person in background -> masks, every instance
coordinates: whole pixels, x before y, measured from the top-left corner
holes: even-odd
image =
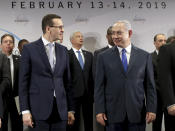
[[[24,45],[29,43],[29,41],[25,39],[21,39],[18,43],[18,49],[20,53],[21,56],[22,50]]]
[[[158,33],[160,34],[156,34],[154,37],[154,44],[155,48],[156,48],[154,52],[151,53],[152,57],[153,68],[154,72],[154,77],[156,89],[157,95],[157,107],[156,118],[154,122],[153,121],[152,130],[155,131],[161,131],[162,125],[162,120],[164,112],[163,107],[163,105],[160,95],[158,80],[158,73],[157,75],[158,71],[157,73],[158,67],[158,56],[159,50],[162,45],[166,44],[166,38],[165,34],[164,34]],[[168,126],[165,126],[165,130],[166,128]],[[165,116],[164,117],[165,119]],[[166,122],[165,123],[166,125]]]
[[[113,47],[114,45],[114,43],[112,39],[112,26],[110,26],[107,30],[106,38],[107,38],[108,43],[106,47],[99,49],[94,52],[93,65],[93,76],[95,80],[96,65],[97,58],[98,54],[108,49]]]
[[[97,50],[95,50],[93,60],[93,72],[94,84],[95,82],[95,76],[96,68],[97,56],[102,52],[108,49],[113,47],[114,45],[114,43],[112,39],[112,26],[110,26],[107,30],[107,32],[106,37],[108,42],[107,46]],[[97,130],[101,131],[105,130],[105,128],[99,124],[97,122]]]
[[[87,131],[93,131],[93,93],[94,87],[93,83],[92,68],[93,57],[92,53],[82,49],[83,43],[83,35],[81,32],[77,31],[77,32],[72,33],[71,37],[70,35],[70,40],[72,44],[72,47],[69,51],[70,69],[71,74],[72,82],[73,95],[76,103],[75,104],[75,121],[74,125],[70,126],[68,129],[68,131],[80,131],[80,110],[82,107],[82,114],[84,122],[84,130]]]
[[[159,51],[158,60],[158,80],[159,88],[161,99],[163,103],[163,108],[165,108],[166,109],[164,113],[165,115],[165,127],[166,131],[174,131],[175,129],[175,92],[175,69],[174,71],[175,65],[175,42],[173,39],[173,41],[166,44],[160,47]]]
[[[0,131],[8,131],[8,124],[7,126],[8,120],[8,112],[7,101],[9,94],[10,90],[9,86],[10,88],[10,73],[9,69],[7,65],[8,64],[7,60],[8,62],[6,55],[5,55],[1,53],[0,54],[0,79],[1,77],[0,82]]]
[[[3,104],[2,95],[0,91],[0,131],[2,131],[1,126],[2,128],[2,124],[3,114]]]
[[[13,36],[14,35],[8,34],[3,34],[1,38],[1,43],[2,53],[4,53],[8,58],[8,64],[10,72],[10,87],[9,98],[7,102],[7,106],[9,113],[10,117],[11,129],[13,131],[22,131],[23,129],[22,119],[21,118],[19,112],[19,103],[18,90],[18,86],[19,68],[19,56],[11,54],[15,46],[15,40]],[[9,121],[8,122],[9,124]]]
[[[173,43],[171,42],[175,41],[175,36],[170,36],[169,38],[168,36],[166,43]]]

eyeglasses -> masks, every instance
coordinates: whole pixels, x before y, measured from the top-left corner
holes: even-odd
[[[160,39],[160,40],[157,41],[159,42],[166,42],[166,40],[164,40]]]
[[[8,43],[13,44],[15,43],[11,40],[5,40],[1,42],[4,43]]]
[[[121,35],[126,32],[118,31],[112,31],[112,35]]]
[[[65,27],[63,26],[56,26],[52,25],[54,26],[49,26],[52,27],[62,29]]]

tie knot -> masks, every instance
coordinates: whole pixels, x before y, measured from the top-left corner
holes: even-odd
[[[80,51],[78,50],[79,51],[75,51],[80,54]]]
[[[52,43],[48,43],[48,45],[50,48],[54,47],[54,44]]]
[[[122,50],[122,53],[126,53],[126,49],[124,47]]]

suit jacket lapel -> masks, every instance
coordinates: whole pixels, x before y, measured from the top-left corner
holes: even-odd
[[[153,63],[157,65],[157,58],[158,56],[156,51],[154,51],[152,57],[152,59]]]
[[[125,73],[124,68],[121,60],[119,51],[117,47],[118,46],[115,46],[112,48],[115,55],[115,59],[117,59],[117,64],[119,64],[120,69],[122,73],[126,76],[126,71]]]
[[[54,74],[59,72],[58,71],[59,68],[58,68],[60,64],[60,62],[62,58],[62,53],[58,44],[59,43],[55,43],[55,50],[56,62],[54,72]]]
[[[85,70],[87,66],[88,62],[88,58],[86,57],[88,57],[86,53],[86,51],[82,50],[84,57],[84,66],[83,70]]]
[[[44,44],[41,38],[40,38],[37,43],[38,50],[40,54],[40,57],[45,64],[49,69],[51,71],[52,73],[52,71],[49,61],[48,57],[46,53],[46,48],[45,50]]]
[[[14,56],[15,55],[12,55],[14,68],[14,78],[16,76],[17,70],[17,69],[19,65],[17,64],[19,64],[18,60],[19,62],[19,58]]]
[[[82,70],[81,66],[77,58],[75,53],[74,52],[72,48],[71,49],[71,53],[74,60],[74,63],[75,61],[81,70]],[[85,68],[85,64],[84,62],[84,66]],[[83,54],[84,55],[84,51]],[[84,57],[85,57],[86,56],[84,56]]]
[[[130,71],[134,63],[136,62],[137,58],[137,49],[132,45],[131,49],[130,60],[129,61],[127,73]]]

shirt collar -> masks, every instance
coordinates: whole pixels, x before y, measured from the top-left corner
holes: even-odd
[[[155,52],[156,50],[157,56],[159,52],[156,48]]]
[[[72,47],[72,48],[75,54],[77,51],[80,51],[80,53],[82,53],[82,49],[81,48],[78,50],[76,48]]]
[[[127,54],[128,52],[130,55],[131,51],[131,46],[132,48],[131,44],[131,42],[125,49]],[[118,46],[117,47],[119,51],[120,52],[121,52],[123,48],[122,48]]]
[[[111,46],[109,43],[108,46],[109,48],[113,48],[112,47],[114,46]]]
[[[47,40],[42,36],[42,40],[44,44],[44,46],[46,46],[50,43],[52,43]],[[55,44],[55,42],[51,42],[53,43],[54,46]]]
[[[12,59],[12,54],[6,57],[10,58],[8,59]]]

